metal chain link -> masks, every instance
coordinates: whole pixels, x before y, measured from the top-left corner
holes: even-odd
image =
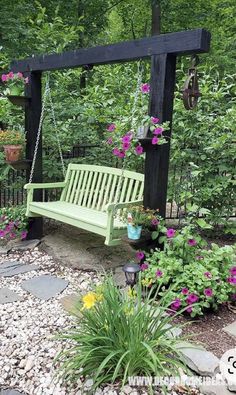
[[[49,90],[49,82],[47,79],[46,83],[45,90],[43,97],[43,100],[41,113],[39,123],[36,140],[34,152],[32,163],[29,180],[29,183],[32,183],[34,172],[36,159],[37,157],[38,149],[40,140],[42,125],[44,117],[44,114],[46,106],[46,102]]]

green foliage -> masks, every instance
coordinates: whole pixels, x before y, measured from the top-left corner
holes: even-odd
[[[7,145],[20,145],[25,143],[25,136],[23,133],[16,131],[11,131],[8,130],[4,131],[0,131],[0,146]]]
[[[61,336],[67,341],[68,349],[60,353],[57,359],[61,365],[59,373],[65,380],[75,381],[81,376],[92,378],[96,387],[103,383],[112,382],[120,379],[124,385],[129,376],[143,375],[150,376],[178,375],[178,368],[182,366],[177,348],[178,339],[170,335],[170,331],[174,328],[171,316],[163,316],[163,312],[168,309],[167,296],[161,298],[158,302],[149,295],[143,301],[142,294],[142,287],[140,283],[134,291],[122,292],[115,284],[111,277],[106,277],[101,286],[83,297],[81,303],[78,304],[75,314],[79,319],[76,325],[70,332]]]
[[[27,236],[28,219],[25,214],[26,210],[25,206],[18,206],[16,207],[12,207],[4,208],[0,209],[0,241],[4,242],[18,238],[25,239]]]

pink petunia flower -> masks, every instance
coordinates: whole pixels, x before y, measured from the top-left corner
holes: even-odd
[[[123,143],[122,145],[122,149],[125,151],[129,150],[130,146],[131,146],[129,142],[127,143]]]
[[[120,150],[118,148],[114,148],[113,151],[112,151],[115,156],[119,156]]]
[[[188,288],[184,287],[186,288],[182,288],[181,292],[183,295],[187,295],[189,291]]]
[[[2,74],[1,77],[2,82],[4,82],[8,81],[8,77],[9,78],[7,74]]]
[[[151,222],[152,225],[155,226],[159,225],[159,221],[160,222],[158,219],[154,218],[153,218]]]
[[[8,75],[9,79],[14,79],[14,74],[11,70]]]
[[[171,308],[174,310],[180,309],[179,308],[181,305],[181,300],[178,298],[177,298],[171,303]]]
[[[6,233],[6,231],[1,229],[0,230],[0,238],[1,238],[5,237]]]
[[[187,312],[191,314],[193,309],[192,308],[190,305],[186,310]]]
[[[108,142],[106,143],[110,145],[113,144],[113,140],[110,136],[110,138],[108,138],[106,142]]]
[[[154,145],[158,144],[159,140],[157,137],[153,137],[152,140],[152,144]]]
[[[138,260],[142,260],[145,256],[145,255],[143,251],[137,251],[136,253],[136,257]]]
[[[22,240],[26,239],[28,232],[25,230],[21,232],[21,238]]]
[[[194,239],[189,239],[188,241],[188,245],[191,246],[196,246],[197,245],[197,241]]]
[[[9,236],[11,240],[12,239],[15,239],[16,238],[16,234],[14,232],[10,232]]]
[[[167,237],[169,238],[173,238],[176,232],[174,229],[170,228],[169,228],[166,233]]]
[[[145,83],[141,85],[140,89],[142,93],[146,94],[150,92],[150,85],[147,83]]]
[[[155,129],[154,128],[153,134],[156,135],[161,135],[163,131],[163,128],[159,127]]]
[[[159,118],[155,117],[151,117],[151,121],[153,124],[157,124],[159,122]]]
[[[200,299],[199,298],[196,294],[192,293],[190,294],[189,294],[186,300],[188,304],[191,304],[196,302]]]
[[[135,151],[137,155],[139,155],[143,154],[143,147],[140,145],[139,145],[135,147]]]
[[[23,74],[20,72],[18,72],[17,75],[18,78],[22,79],[23,78]]]
[[[155,274],[156,274],[156,277],[162,277],[163,273],[160,269],[158,269]]]
[[[236,275],[236,266],[235,266],[231,268],[230,269],[230,273],[233,277],[234,276]]]
[[[113,123],[111,123],[111,124],[107,126],[107,131],[111,132],[115,130],[116,129],[116,125]]]
[[[212,274],[210,272],[206,272],[205,271],[204,276],[210,279],[211,277],[212,279]]]
[[[125,156],[125,152],[121,151],[119,151],[118,157],[120,158],[124,158]]]
[[[121,139],[123,143],[129,143],[131,139],[131,135],[130,134],[126,134],[126,135],[121,138],[123,139]]]
[[[236,277],[229,277],[227,280],[230,284],[235,285],[236,283]]]
[[[213,292],[211,288],[206,288],[204,291],[205,296],[210,297],[212,297],[213,296]]]
[[[149,266],[147,262],[144,262],[144,263],[140,265],[141,272],[142,271],[143,271],[147,270]]]

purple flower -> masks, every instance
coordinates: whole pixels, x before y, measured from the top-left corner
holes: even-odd
[[[112,151],[115,156],[119,156],[120,150],[118,148],[114,148],[113,151]]]
[[[1,238],[5,237],[6,233],[6,231],[1,229],[0,230],[0,238]]]
[[[136,146],[135,151],[137,155],[139,155],[143,154],[143,147],[141,145],[137,145],[139,146]]]
[[[10,79],[14,79],[14,74],[11,70],[8,75],[8,76]]]
[[[147,83],[143,83],[145,84],[142,84],[140,88],[142,93],[146,94],[150,92],[150,85]]]
[[[116,129],[116,125],[113,123],[111,123],[111,124],[107,126],[107,131],[111,132],[115,130]]]
[[[160,221],[158,219],[154,218],[153,218],[151,222],[151,223],[153,226],[157,226],[158,225]]]
[[[190,305],[186,310],[187,312],[191,314],[193,309],[192,308]]]
[[[23,78],[23,74],[20,72],[18,72],[17,75],[18,78],[22,79]]]
[[[154,136],[155,135],[161,135],[163,131],[163,128],[159,127],[157,128],[153,131]]]
[[[125,156],[125,152],[124,152],[120,150],[118,156],[120,158],[124,158]]]
[[[184,287],[186,288],[182,288],[181,293],[185,295],[187,295],[189,291],[188,288]]]
[[[158,144],[159,140],[157,137],[153,137],[152,140],[152,144],[154,145]]]
[[[107,142],[107,144],[111,145],[113,143],[113,139],[111,138],[112,137],[108,138],[106,142]]]
[[[166,233],[167,237],[169,238],[173,238],[176,232],[174,229],[170,228],[169,228]]]
[[[10,232],[9,237],[10,235],[10,239],[12,239],[16,238],[16,234],[14,232]]]
[[[149,266],[147,262],[144,262],[144,263],[140,265],[141,272],[142,271],[143,271],[147,270]]]
[[[138,260],[142,260],[145,256],[145,255],[143,251],[137,251],[136,253],[136,257]]]
[[[232,267],[230,270],[230,274],[233,276],[235,276],[236,274],[236,266]]]
[[[155,117],[151,117],[151,121],[153,124],[157,124],[159,122],[159,118]]]
[[[181,305],[181,300],[178,298],[177,298],[171,303],[171,308],[174,310],[180,309],[179,308]]]
[[[205,296],[210,297],[212,297],[213,296],[213,292],[211,288],[206,288],[204,291]]]
[[[8,81],[8,77],[9,78],[7,74],[2,74],[1,77],[2,82],[4,82]]]
[[[227,280],[229,283],[235,285],[236,283],[236,277],[229,277]]]
[[[21,234],[21,238],[22,240],[26,239],[28,233],[25,229],[25,231],[22,231]]]
[[[123,143],[129,143],[131,139],[131,135],[130,134],[126,134],[126,135],[121,138],[123,139],[121,139]]]
[[[125,152],[126,151],[130,148],[130,142],[126,143],[124,143],[122,144],[122,148]]]
[[[210,272],[206,272],[205,271],[204,276],[210,279],[211,277],[212,279],[212,274]]]
[[[188,245],[191,246],[196,246],[197,245],[197,241],[194,239],[189,239],[188,241]]]
[[[191,304],[196,302],[200,299],[199,298],[196,294],[192,293],[190,294],[189,294],[186,300],[188,304]]]
[[[156,277],[162,277],[163,273],[159,268],[156,272]]]

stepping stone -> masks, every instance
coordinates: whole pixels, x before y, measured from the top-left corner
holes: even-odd
[[[8,254],[8,253],[11,249],[12,248],[7,246],[7,245],[5,246],[1,246],[0,248],[0,252],[1,256],[3,254]]]
[[[79,298],[80,298],[78,294],[73,294],[65,296],[60,299],[60,303],[61,303],[65,311],[66,311],[71,314],[78,315],[79,311],[76,307],[76,305],[78,302]]]
[[[18,301],[22,299],[19,295],[14,292],[6,287],[2,288],[0,288],[0,304],[12,303],[13,302]]]
[[[14,389],[3,389],[5,390],[0,390],[0,395],[25,395],[25,394]]]
[[[5,261],[4,263],[0,265],[0,277],[11,277],[16,275],[21,274],[35,270],[39,270],[39,266],[38,265],[30,264],[25,264],[21,262],[17,261]]]
[[[219,359],[212,353],[201,347],[201,348],[195,345],[190,346],[184,345],[177,347],[181,353],[183,357],[182,359],[186,364],[189,368],[201,376],[208,376],[213,377],[218,369],[219,367]]]
[[[46,275],[40,275],[42,276],[35,277],[31,279],[24,281],[21,283],[21,287],[25,290],[31,293],[35,296],[43,300],[48,300],[53,297],[54,297],[59,293],[60,293],[67,287],[69,283],[68,281],[54,276]]]
[[[200,393],[204,395],[232,395],[232,391],[231,393],[227,388],[226,384],[215,385],[211,385],[206,384],[199,386]]]
[[[29,249],[31,250],[38,246],[39,245],[41,241],[39,239],[35,239],[33,240],[25,240],[18,243],[16,243],[12,246],[11,250],[25,251]]]
[[[223,328],[223,331],[231,335],[232,336],[236,337],[236,321],[233,322],[233,323]]]

